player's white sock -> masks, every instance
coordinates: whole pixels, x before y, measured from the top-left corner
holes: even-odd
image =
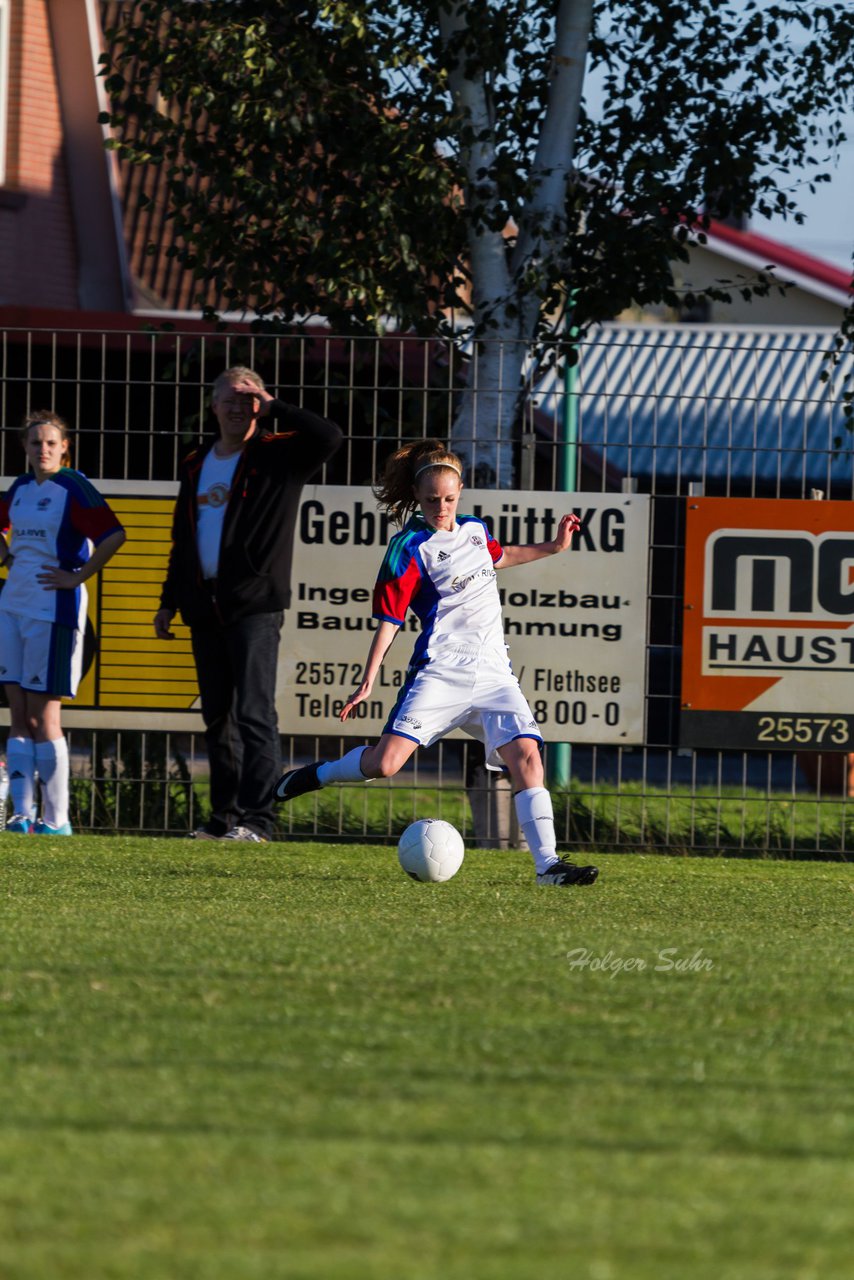
[[[35,743],[35,761],[42,788],[43,820],[51,826],[58,827],[68,822],[69,793],[69,764],[67,743],[65,737],[54,740]]]
[[[534,860],[537,874],[541,873],[559,860],[556,850],[556,839],[552,803],[550,794],[546,788],[536,787],[515,793],[514,800],[518,821]]]
[[[361,769],[360,764],[362,755],[366,748],[365,744],[351,750],[338,760],[326,762],[318,766],[317,777],[323,787],[331,783],[364,782],[368,781]]]
[[[23,815],[31,819],[35,816],[34,797],[35,745],[32,738],[10,737],[7,742],[6,754],[10,791],[14,814]]]

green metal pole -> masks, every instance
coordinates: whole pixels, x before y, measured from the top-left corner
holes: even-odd
[[[566,492],[574,492],[577,487],[578,408],[576,389],[578,365],[570,362],[569,353],[573,350],[570,345],[564,364],[563,375],[563,445],[559,457],[558,482],[561,489]],[[549,784],[555,786],[565,787],[569,784],[571,773],[571,745],[567,743],[554,743],[549,750]],[[569,342],[573,344],[576,332],[571,325],[571,314],[567,316]]]

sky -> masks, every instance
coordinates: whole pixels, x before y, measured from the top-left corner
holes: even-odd
[[[814,196],[804,187],[798,194],[797,201],[807,220],[802,227],[788,220],[777,219],[771,220],[755,219],[751,225],[756,232],[767,235],[804,252],[810,253],[843,268],[851,269],[854,252],[854,219],[851,214],[854,207],[854,109],[846,120],[848,140],[842,147],[837,165],[827,170],[833,175],[831,183],[821,185]]]
[[[832,183],[820,185],[814,195],[803,187],[797,195],[797,203],[807,219],[800,227],[788,220],[755,220],[752,228],[759,233],[767,234],[795,248],[824,259],[850,271],[854,254],[854,222],[849,214],[854,205],[854,101],[843,126],[847,137],[834,164],[821,167],[832,174]],[[770,5],[774,0],[759,0],[760,5]]]

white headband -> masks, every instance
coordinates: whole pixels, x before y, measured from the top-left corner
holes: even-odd
[[[455,472],[462,479],[462,472],[454,463],[448,462],[430,462],[418,468],[414,474],[413,480],[416,480],[420,474],[428,469],[439,467],[447,467]]]

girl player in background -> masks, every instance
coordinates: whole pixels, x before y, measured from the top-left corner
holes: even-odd
[[[14,814],[7,826],[7,831],[65,836],[72,834],[68,816],[69,786],[68,750],[60,724],[61,698],[75,696],[81,673],[87,597],[84,582],[100,570],[124,542],[126,534],[108,505],[83,475],[71,469],[68,430],[62,419],[48,411],[28,415],[20,433],[30,471],[17,479],[0,502],[0,562],[9,569],[0,598],[0,682],[4,684],[12,718],[6,756]],[[42,818],[35,822],[34,773],[40,778],[43,808]]]
[[[373,615],[379,623],[371,644],[361,685],[347,700],[339,718],[344,722],[357,704],[368,698],[385,656],[410,607],[423,623],[403,686],[379,741],[371,746],[359,746],[335,761],[319,762],[288,772],[279,782],[275,793],[283,802],[332,784],[394,776],[419,746],[428,746],[458,727],[484,742],[488,767],[510,771],[519,823],[533,856],[538,884],[562,886],[593,883],[599,872],[594,866],[580,867],[558,857],[551,799],[545,787],[538,725],[512,671],[507,654],[495,570],[521,565],[567,550],[579,521],[573,514],[561,518],[554,541],[501,548],[478,517],[456,514],[462,490],[462,462],[437,440],[409,443],[390,457],[376,495],[381,506],[400,523],[412,516],[388,546],[374,591]]]

